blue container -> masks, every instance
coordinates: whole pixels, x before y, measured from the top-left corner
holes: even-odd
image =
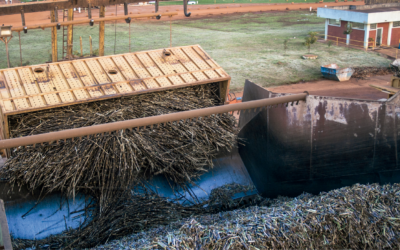
[[[338,81],[345,81],[349,80],[354,72],[355,71],[351,68],[342,68],[342,69],[336,64],[331,64],[327,65],[321,66],[321,72],[325,78],[326,78]]]

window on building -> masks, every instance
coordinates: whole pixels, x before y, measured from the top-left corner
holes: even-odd
[[[377,28],[377,24],[370,24],[370,29],[376,29]]]
[[[338,19],[329,19],[329,25],[333,25],[340,26],[340,20]]]
[[[398,22],[393,22],[393,27],[400,27],[400,21],[396,21]]]
[[[351,26],[353,29],[364,29],[364,24],[362,23],[354,23],[356,22],[353,23],[352,21]]]

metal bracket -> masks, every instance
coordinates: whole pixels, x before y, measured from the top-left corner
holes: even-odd
[[[184,8],[184,14],[186,17],[190,17],[191,13],[192,12],[187,13],[187,9],[188,3],[189,0],[183,0]]]

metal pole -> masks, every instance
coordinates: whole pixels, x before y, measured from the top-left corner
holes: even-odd
[[[178,121],[201,117],[206,117],[215,114],[222,114],[234,111],[247,110],[262,108],[273,105],[281,104],[298,102],[302,100],[306,100],[308,93],[304,93],[300,94],[297,94],[273,98],[268,98],[240,103],[206,108],[180,112],[156,116],[134,119],[104,124],[78,128],[29,136],[16,138],[12,139],[0,140],[0,149],[4,149],[37,144],[46,142],[50,142],[72,138],[76,138],[86,136],[128,129],[144,127],[159,124],[164,124],[168,122]]]

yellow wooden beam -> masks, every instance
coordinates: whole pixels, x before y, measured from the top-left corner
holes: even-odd
[[[68,25],[67,36],[67,58],[70,59],[72,58],[73,50],[73,24],[69,24],[71,25]],[[69,21],[73,21],[74,12],[72,8],[70,9],[68,9],[68,15],[67,20]]]
[[[99,56],[104,56],[104,48],[105,30],[105,22],[103,21],[101,21],[99,25]],[[104,18],[105,16],[105,6],[100,6],[99,16],[100,18]]]

